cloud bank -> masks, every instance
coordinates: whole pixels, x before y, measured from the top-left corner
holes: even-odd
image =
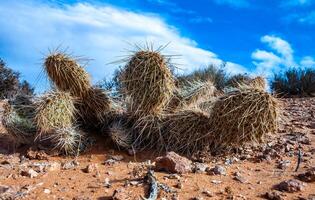
[[[305,56],[299,60],[294,57],[294,50],[288,42],[281,38],[274,35],[266,35],[261,38],[261,42],[267,45],[270,49],[269,51],[257,49],[253,52],[251,56],[253,60],[253,63],[256,67],[254,74],[263,75],[267,77],[271,77],[274,73],[294,67],[309,67],[314,66],[315,62],[312,56]]]
[[[130,44],[148,42],[153,42],[157,47],[171,42],[169,46],[162,53],[176,55],[182,55],[175,61],[184,72],[188,72],[211,63],[218,65],[223,62],[215,53],[199,48],[197,43],[192,39],[182,36],[176,28],[168,24],[160,17],[156,15],[128,11],[108,5],[98,6],[94,6],[90,4],[79,3],[71,5],[65,5],[62,7],[43,3],[39,1],[7,1],[0,4],[0,43],[2,47],[0,53],[5,55],[5,58],[9,64],[24,75],[27,80],[34,84],[39,90],[43,90],[41,79],[38,84],[37,76],[42,69],[41,66],[43,55],[48,52],[48,48],[55,48],[59,46],[68,47],[76,55],[83,55],[89,58],[93,59],[87,69],[91,73],[94,82],[98,81],[105,77],[109,77],[118,66],[105,64],[119,59],[119,56],[123,56],[129,54],[125,49],[134,50]],[[231,62],[227,62],[227,68],[232,74],[244,72],[247,70],[240,65]]]

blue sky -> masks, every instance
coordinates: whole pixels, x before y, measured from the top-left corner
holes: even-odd
[[[5,60],[10,67],[21,72],[23,77],[37,87],[37,92],[47,89],[49,85],[42,72],[42,64],[44,56],[51,50],[60,46],[74,55],[83,56],[92,59],[87,67],[95,83],[105,77],[110,77],[112,73],[118,66],[117,64],[108,64],[128,54],[133,48],[131,44],[138,43],[153,42],[156,47],[171,42],[164,51],[165,54],[180,55],[172,62],[177,63],[180,69],[179,73],[187,73],[211,63],[219,65],[223,62],[227,63],[227,69],[231,74],[246,73],[271,77],[273,73],[292,67],[315,67],[315,0],[198,0],[192,1],[172,0],[110,0],[106,1],[96,0],[85,1],[75,0],[52,0],[48,1],[40,0],[0,0],[0,57]]]

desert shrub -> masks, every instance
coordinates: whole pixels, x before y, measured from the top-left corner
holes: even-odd
[[[20,93],[28,95],[33,95],[34,90],[31,86],[27,81],[20,82],[20,74],[17,72],[7,67],[6,63],[0,58],[0,99],[11,98]]]
[[[225,69],[225,65],[223,65],[219,67],[217,67],[213,65],[209,65],[208,67],[203,69],[199,69],[195,71],[190,74],[186,75],[182,75],[177,77],[179,86],[180,85],[184,85],[188,82],[199,81],[208,81],[208,80],[212,81],[217,89],[222,90],[225,86],[226,82],[228,78],[228,74]]]
[[[271,88],[274,92],[280,96],[284,97],[299,96],[315,96],[315,69],[308,68],[306,69],[293,69],[293,68],[284,72],[280,72],[280,73],[274,75],[274,78],[271,83]]]
[[[247,74],[237,74],[235,75],[234,75],[228,78],[225,84],[226,87],[238,87],[238,84],[248,84],[251,80],[250,76]]]

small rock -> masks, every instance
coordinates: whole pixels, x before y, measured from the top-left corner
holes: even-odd
[[[182,174],[184,173],[188,173],[192,171],[192,162],[188,159],[184,157],[180,156],[174,152],[169,152],[163,157],[158,157],[155,162],[156,162],[155,167],[156,165],[156,170],[164,170],[168,172],[174,173],[178,173]]]
[[[0,199],[2,200],[2,199],[4,200],[9,199],[7,200],[14,199],[16,198],[16,190],[15,190],[11,187],[10,186],[0,185]]]
[[[234,180],[241,182],[239,183],[246,183],[247,181],[245,178],[239,175],[237,176],[236,177],[235,175]]]
[[[211,191],[207,190],[203,190],[202,193],[203,194],[207,196],[208,197],[214,197],[214,195]]]
[[[60,171],[61,168],[61,164],[58,162],[51,162],[53,163],[49,163],[46,167],[45,165],[44,171],[49,172]]]
[[[292,192],[296,192],[301,191],[304,189],[304,185],[303,183],[299,181],[294,179],[289,179],[291,180],[284,181],[277,185],[276,188],[280,191]]]
[[[190,200],[204,200],[204,198],[199,196],[197,197],[195,197]]]
[[[226,171],[225,167],[217,165],[215,167],[209,170],[208,171],[209,174],[216,175],[226,175],[227,172]]]
[[[103,163],[106,165],[114,165],[117,161],[111,158],[109,159],[108,159]]]
[[[14,165],[19,164],[21,160],[20,159],[19,157],[14,155],[9,155],[11,156],[8,156],[5,160],[0,163],[0,164],[5,165]]]
[[[98,167],[98,165],[96,164],[89,164],[84,170],[83,168],[83,172],[88,173],[92,173],[96,171],[97,171]]]
[[[23,170],[21,173],[22,176],[26,176],[30,178],[33,178],[38,176],[38,173],[32,169],[27,169],[29,170]]]
[[[219,180],[211,180],[211,183],[216,184],[221,184],[223,182]]]
[[[62,169],[66,170],[73,169],[77,166],[79,165],[79,163],[75,161],[71,160],[73,161],[69,161],[62,164]]]
[[[110,188],[111,186],[109,178],[105,178],[104,185],[106,188]]]
[[[125,158],[121,155],[112,155],[111,158],[112,159],[116,161],[121,161]]]
[[[180,180],[180,176],[177,174],[171,174],[167,176],[166,177],[166,178],[171,179]]]
[[[206,171],[207,167],[207,165],[202,163],[197,163],[199,162],[193,164],[193,172],[196,173],[204,173]]]
[[[44,189],[44,193],[46,194],[50,194],[52,192],[48,189]]]
[[[116,189],[113,194],[112,197],[113,200],[130,200],[130,195],[125,189],[121,188],[117,189]]]
[[[301,181],[308,182],[315,182],[315,167],[312,168],[308,170],[304,173],[298,175],[298,177]]]
[[[30,148],[27,152],[26,157],[32,160],[36,159],[37,160],[48,160],[48,156],[43,150],[37,151],[35,151],[31,149]]]
[[[279,192],[275,191],[271,191],[273,192],[268,192],[264,195],[262,196],[265,198],[269,200],[284,200],[284,199]]]
[[[140,184],[139,181],[131,181],[128,183],[132,186],[138,186]]]
[[[176,188],[181,189],[183,188],[183,185],[181,181],[178,181],[177,185],[176,183]]]
[[[291,161],[289,160],[282,160],[284,161],[280,161],[277,167],[280,169],[285,169],[289,167],[291,163]]]

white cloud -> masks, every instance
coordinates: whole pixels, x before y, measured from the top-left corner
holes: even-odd
[[[232,7],[241,8],[248,7],[250,5],[248,1],[246,0],[214,0],[215,3],[222,5],[228,5]]]
[[[271,35],[265,35],[267,36],[263,36],[261,39],[262,42],[267,44],[270,48],[274,50],[282,56],[283,60],[283,63],[284,61],[286,65],[295,65],[294,61],[293,60],[293,50],[288,42],[278,37]]]
[[[208,17],[204,17],[199,16],[192,18],[188,21],[191,23],[198,23],[196,24],[201,23],[211,23],[213,22],[212,18]]]
[[[305,58],[304,56],[300,62],[300,65],[306,67],[315,67],[315,59],[313,57],[309,56],[305,56]]]
[[[298,19],[299,22],[301,23],[313,25],[315,24],[315,11],[313,11],[303,16],[300,16]]]
[[[313,58],[309,56],[303,57],[301,61],[297,64],[294,57],[294,52],[290,44],[286,41],[279,37],[272,35],[266,35],[261,38],[261,42],[267,44],[271,49],[271,51],[267,51],[258,49],[252,53],[253,64],[257,67],[254,71],[255,74],[263,74],[268,77],[271,77],[274,73],[293,67],[311,67],[309,66],[315,63]]]
[[[81,3],[60,7],[44,4],[39,1],[9,1],[0,3],[0,42],[4,43],[2,50],[7,52],[7,62],[25,75],[25,77],[33,83],[36,83],[36,75],[41,71],[42,52],[46,53],[48,48],[54,48],[61,44],[64,47],[68,47],[77,55],[82,55],[93,59],[87,69],[92,75],[94,82],[99,80],[106,76],[109,77],[117,66],[105,64],[117,60],[119,56],[126,55],[125,49],[133,49],[126,43],[153,42],[157,46],[171,42],[164,52],[166,54],[172,54],[181,55],[180,59],[175,61],[184,71],[189,72],[201,66],[205,66],[210,63],[219,64],[223,62],[215,53],[199,48],[194,40],[181,36],[176,28],[167,24],[167,23],[157,15],[132,12],[106,5],[98,7]],[[227,61],[227,67],[233,73],[246,70],[241,66]],[[35,86],[39,87],[40,83]]]

